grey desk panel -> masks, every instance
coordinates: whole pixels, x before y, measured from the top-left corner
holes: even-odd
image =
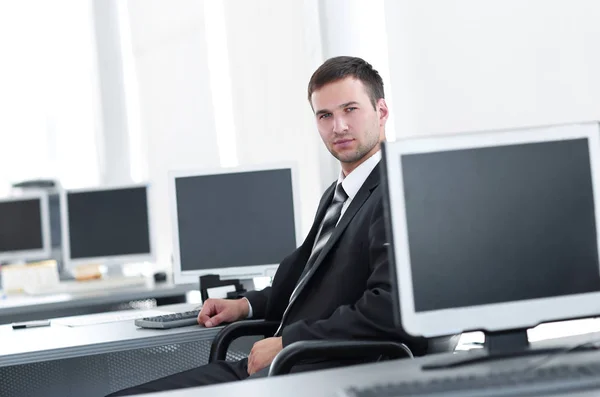
[[[92,355],[23,364],[0,368],[0,396],[5,397],[35,396],[52,397],[101,397],[113,392],[175,373],[185,371],[207,363],[211,340],[197,340],[183,343],[175,342],[164,345]],[[229,351],[228,359],[235,360],[243,358],[248,352]]]
[[[69,327],[55,323],[48,327],[14,330],[8,324],[0,327],[0,397],[25,396],[63,397],[78,396],[100,397],[112,392],[174,373],[184,371],[207,363],[212,340],[222,327],[208,329],[197,326],[184,327],[167,330],[138,329],[132,320],[76,327]],[[228,354],[229,360],[238,360],[246,356],[254,341],[237,341]],[[179,312],[194,309],[195,304],[163,305],[160,310]]]
[[[477,375],[486,374],[493,371],[513,370],[521,366],[525,368],[536,362],[544,365],[565,364],[578,364],[586,362],[600,362],[600,351],[580,352],[554,356],[552,359],[544,361],[544,355],[494,361],[450,369],[433,371],[421,371],[421,364],[432,362],[452,355],[448,354],[434,355],[413,360],[407,359],[306,373],[259,379],[158,393],[146,394],[155,397],[186,397],[207,396],[234,397],[245,396],[278,397],[283,395],[287,397],[337,397],[340,390],[345,387],[371,385],[376,383],[421,380],[442,376],[463,375],[473,374]],[[600,340],[600,333],[597,334],[566,338],[536,343],[538,347],[551,346],[570,346],[591,340]],[[600,395],[600,390],[588,392],[568,393],[569,396],[587,397]],[[475,352],[459,352],[458,354],[478,354]]]
[[[183,343],[200,340],[212,340],[221,327],[205,328],[198,326],[184,327],[166,330],[139,329],[134,324],[134,320],[88,326],[70,327],[56,324],[46,327],[13,330],[10,325],[0,325],[0,338],[3,342],[0,346],[0,367],[45,361],[108,353],[116,351],[145,348],[164,345],[171,343]],[[164,306],[165,310],[172,308],[177,311],[183,308],[192,308],[197,305],[182,305]]]
[[[46,296],[30,296],[22,295],[10,296],[0,301],[0,324],[7,324],[15,322],[94,313],[106,311],[108,307],[121,303],[150,299],[158,299],[185,295],[189,291],[197,290],[197,284],[178,285],[163,283],[150,287],[142,287],[115,289],[74,294],[64,293]]]

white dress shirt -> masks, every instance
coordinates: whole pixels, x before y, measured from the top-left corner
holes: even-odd
[[[341,219],[352,201],[368,177],[381,159],[381,152],[379,150],[361,164],[349,174],[345,177],[341,170],[337,184],[341,183],[344,190],[348,196],[342,207],[340,218]]]

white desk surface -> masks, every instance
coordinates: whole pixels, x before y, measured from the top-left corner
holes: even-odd
[[[181,343],[205,339],[212,340],[222,327],[218,327],[209,329],[198,326],[193,326],[162,330],[142,329],[135,326],[133,320],[121,321],[87,326],[71,327],[54,323],[46,327],[32,328],[13,330],[10,324],[0,326],[0,367],[31,363],[41,361],[61,359],[133,349],[161,346],[174,342]],[[163,306],[153,309],[175,312],[180,312],[194,309],[198,304],[180,304]]]
[[[149,293],[158,297],[169,296],[180,293],[184,294],[186,292],[198,289],[196,284],[177,285],[170,283],[157,283],[150,286],[141,286],[122,288],[118,288],[86,292],[70,293],[60,293],[49,295],[32,296],[24,294],[11,294],[3,296],[0,300],[0,314],[13,310],[21,312],[40,305],[49,305],[59,303],[71,302],[74,305],[81,305],[81,301],[89,302],[87,301],[97,300],[104,302],[115,300],[119,301],[128,296],[145,295]]]

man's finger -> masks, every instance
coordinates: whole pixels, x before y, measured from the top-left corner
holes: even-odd
[[[198,316],[198,320],[200,323],[204,323],[210,318],[209,311],[207,310],[202,309]]]
[[[254,360],[250,361],[249,359],[248,364],[248,374],[251,375],[255,372],[255,367]]]
[[[206,323],[210,318],[207,314],[203,313],[200,313],[198,317],[198,323],[203,325],[207,324]]]
[[[215,311],[215,305],[211,303],[213,302],[207,301],[203,306],[200,312],[200,314],[206,314],[210,315],[211,313]]]
[[[204,324],[207,327],[213,327],[218,325],[224,322],[226,314],[222,312],[208,319]]]
[[[206,324],[207,321],[215,314],[216,310],[215,306],[212,301],[208,300],[207,301],[203,306],[198,316],[198,322],[201,324]]]
[[[249,354],[248,358],[247,371],[249,375],[252,375],[254,371],[254,358],[253,349],[252,349]]]

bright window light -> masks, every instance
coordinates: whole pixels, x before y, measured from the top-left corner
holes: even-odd
[[[238,165],[238,160],[236,142],[236,136],[232,96],[232,90],[225,19],[224,2],[219,0],[204,0],[204,10],[209,73],[218,145],[221,167],[232,167]]]
[[[121,40],[121,52],[123,72],[123,81],[125,94],[127,125],[129,139],[131,179],[137,183],[147,180],[146,166],[143,153],[144,148],[141,129],[139,95],[138,82],[133,51],[129,18],[128,2],[124,1],[117,1],[117,7],[119,32],[119,36]]]
[[[91,7],[91,1],[73,0],[63,0],[58,2],[34,1],[0,2],[0,47],[3,53],[0,68],[0,194],[6,193],[11,183],[28,179],[45,178],[57,178],[67,187],[82,187],[96,184],[99,179],[99,172],[96,139],[98,113],[95,56]]]

